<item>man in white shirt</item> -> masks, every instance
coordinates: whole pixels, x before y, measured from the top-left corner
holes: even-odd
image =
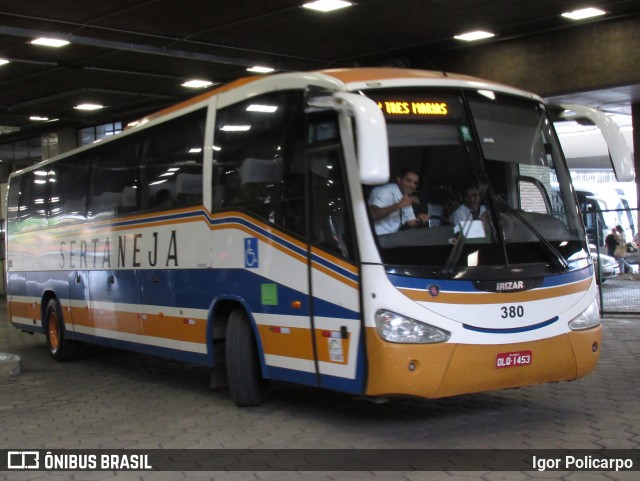
[[[373,188],[368,201],[371,216],[374,222],[374,229],[377,235],[398,232],[403,226],[412,228],[427,224],[429,218],[428,214],[419,214],[417,219],[411,205],[420,203],[415,193],[418,187],[419,177],[417,173],[408,168],[404,168],[396,178],[396,182]]]
[[[479,190],[477,186],[470,186],[466,188],[464,195],[464,203],[457,208],[452,214],[450,218],[452,224],[454,225],[463,226],[464,224],[473,220],[479,220],[481,215],[486,211],[486,208],[480,204],[481,199]]]

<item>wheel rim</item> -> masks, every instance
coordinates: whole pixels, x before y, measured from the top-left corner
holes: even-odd
[[[60,345],[60,335],[59,324],[58,319],[55,313],[51,313],[49,316],[47,325],[48,329],[49,343],[52,351],[56,351]]]

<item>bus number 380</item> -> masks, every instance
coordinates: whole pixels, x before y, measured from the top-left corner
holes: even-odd
[[[501,309],[502,315],[501,313],[501,318],[505,319],[508,318],[520,318],[524,316],[524,307],[520,305],[516,306],[502,306]]]

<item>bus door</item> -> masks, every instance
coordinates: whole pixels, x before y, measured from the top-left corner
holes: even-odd
[[[106,342],[107,345],[113,345],[117,347],[123,343],[132,342],[145,342],[139,338],[140,330],[140,290],[136,272],[132,269],[91,270],[89,274],[91,324],[94,331],[89,334],[111,340]],[[120,236],[121,243],[124,236]]]
[[[324,147],[318,146],[307,151],[308,189],[308,213],[309,265],[311,285],[311,316],[318,373],[320,386],[348,392],[362,392],[364,386],[362,368],[364,363],[360,309],[359,272],[355,259],[355,237],[352,224],[341,147],[334,145]]]

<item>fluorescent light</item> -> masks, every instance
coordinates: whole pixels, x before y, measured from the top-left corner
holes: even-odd
[[[104,106],[102,105],[96,104],[86,103],[84,104],[80,104],[74,107],[74,109],[79,110],[84,110],[89,111],[96,110],[104,108]]]
[[[33,121],[46,121],[50,119],[48,117],[36,116],[30,116],[29,119]]]
[[[250,104],[246,109],[246,111],[251,112],[272,113],[276,112],[278,108],[278,106],[272,105]]]
[[[202,80],[194,79],[181,84],[181,86],[189,88],[203,88],[211,86],[213,82],[205,80]]]
[[[69,41],[59,39],[42,37],[33,40],[29,43],[35,45],[45,46],[57,48],[69,45]]]
[[[352,6],[354,4],[348,1],[338,0],[318,0],[313,2],[309,2],[302,5],[305,8],[318,11],[325,13],[343,8]]]
[[[224,125],[226,126],[222,126],[220,130],[230,132],[244,132],[250,130],[251,126],[249,125]]]
[[[5,65],[9,63],[10,63],[10,61],[5,59],[0,58],[0,67],[1,65]]]
[[[606,12],[600,9],[589,7],[591,8],[586,8],[569,12],[562,13],[562,16],[574,20],[580,20],[606,14]]]
[[[269,67],[259,66],[254,66],[250,68],[247,68],[247,71],[255,73],[262,73],[262,74],[274,72],[276,70],[274,69]]]
[[[473,31],[462,34],[458,35],[457,34],[454,38],[461,40],[468,41],[474,41],[482,39],[490,38],[496,35],[490,32],[482,31]]]

